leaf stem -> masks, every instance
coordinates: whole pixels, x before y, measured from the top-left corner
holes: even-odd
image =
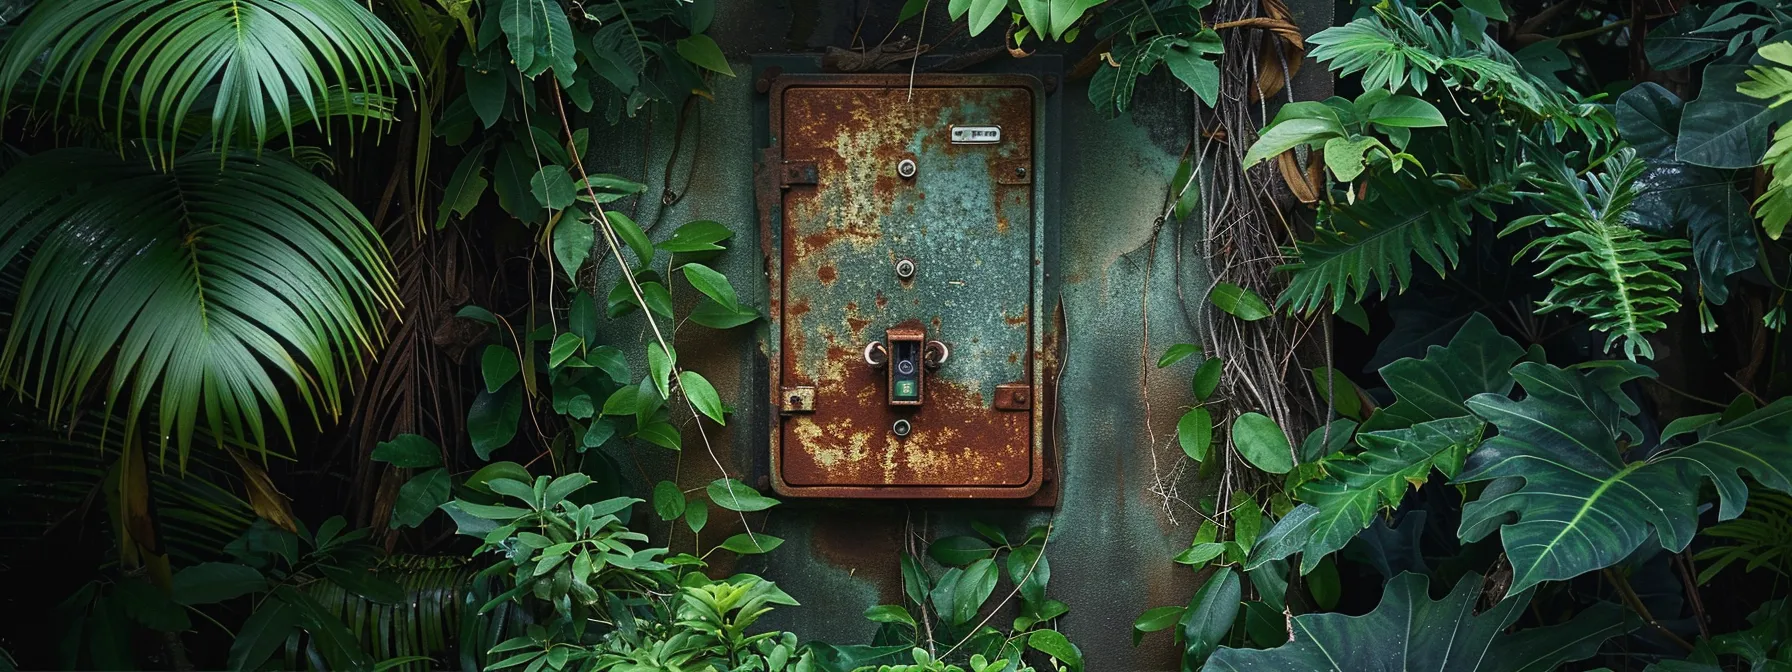
[[[1607,579],[1619,593],[1621,599],[1649,625],[1671,641],[1689,652],[1693,650],[1693,646],[1658,622],[1644,605],[1625,577],[1609,568],[1605,568],[1601,571]]]

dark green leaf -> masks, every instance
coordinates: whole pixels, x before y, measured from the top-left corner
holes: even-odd
[[[1136,647],[1145,633],[1160,631],[1177,624],[1186,611],[1186,607],[1173,605],[1150,609],[1141,614],[1133,623],[1133,642]]]
[[[1197,400],[1204,401],[1211,397],[1218,388],[1222,378],[1224,369],[1224,361],[1216,356],[1203,361],[1193,378],[1193,394]]]
[[[451,482],[447,470],[437,468],[428,470],[413,477],[401,486],[394,503],[391,523],[391,527],[417,527],[450,497]]]
[[[515,436],[522,409],[522,394],[520,385],[508,385],[496,392],[481,392],[476,396],[468,416],[467,429],[474,450],[481,460],[488,460],[493,451],[508,444]]]
[[[677,520],[685,513],[686,501],[683,493],[675,483],[668,481],[661,481],[655,485],[653,493],[653,506],[660,519],[667,521]]]
[[[719,47],[714,40],[705,35],[698,34],[678,41],[676,45],[676,52],[686,60],[704,69],[732,77],[733,73]]]
[[[297,610],[278,599],[267,599],[252,613],[239,629],[229,649],[229,668],[235,672],[245,672],[259,669],[285,642],[298,626]]]
[[[1072,671],[1082,671],[1083,661],[1080,650],[1062,634],[1054,630],[1038,630],[1030,634],[1027,639],[1028,646],[1033,649],[1039,651],[1064,664]]]
[[[692,371],[682,371],[679,375],[680,386],[689,401],[702,413],[719,424],[725,425],[724,407],[714,387],[700,375]]]
[[[177,604],[190,606],[222,602],[251,593],[267,590],[268,584],[262,573],[252,567],[231,563],[209,562],[186,567],[172,576],[172,597]]]
[[[589,256],[594,242],[594,234],[592,226],[582,217],[567,217],[560,220],[554,227],[552,248],[555,258],[561,269],[569,279],[576,280],[576,275]]]
[[[464,218],[475,208],[483,197],[489,185],[484,175],[484,151],[475,151],[467,155],[455,170],[443,192],[443,200],[437,210],[436,229],[443,229],[449,221],[450,217]]]
[[[1187,343],[1174,345],[1167,349],[1157,362],[1157,368],[1165,368],[1181,361],[1193,355],[1201,353],[1202,349],[1197,345]]]
[[[1429,102],[1410,96],[1395,94],[1379,101],[1369,110],[1368,121],[1386,127],[1411,128],[1424,128],[1445,126],[1446,122],[1437,108]],[[1497,8],[1497,0],[1483,0],[1492,4]]]
[[[1482,576],[1467,574],[1449,595],[1435,603],[1428,598],[1426,576],[1408,572],[1388,582],[1379,606],[1367,615],[1354,617],[1339,613],[1305,614],[1293,618],[1293,641],[1277,648],[1264,650],[1222,648],[1214,654],[1206,669],[1227,672],[1396,669],[1420,671],[1537,672],[1556,669],[1562,663],[1591,657],[1605,640],[1635,627],[1610,603],[1597,604],[1563,625],[1507,633],[1503,632],[1523,614],[1531,594],[1519,593],[1478,614],[1474,609],[1482,587]]]
[[[507,101],[509,86],[504,73],[496,70],[488,71],[473,67],[463,68],[466,95],[473,109],[485,128],[491,128],[500,120]]]
[[[414,434],[401,434],[389,441],[379,443],[370,456],[373,461],[385,462],[401,468],[423,468],[441,466],[441,450],[435,443],[424,437]]]
[[[739,306],[735,291],[725,276],[720,273],[700,264],[687,264],[682,267],[683,274],[693,287],[707,297],[731,312],[738,311]]]
[[[880,623],[901,623],[913,627],[917,624],[906,608],[900,605],[877,605],[867,609],[864,613],[864,617],[870,621]]]
[[[1446,346],[1430,346],[1423,359],[1403,358],[1382,368],[1379,372],[1396,398],[1395,403],[1375,413],[1362,425],[1363,432],[1412,426],[1418,423],[1445,418],[1471,416],[1465,401],[1479,393],[1508,394],[1515,384],[1509,370],[1526,352],[1517,342],[1499,333],[1488,318],[1477,312],[1459,329]]]
[[[551,210],[561,210],[572,204],[575,196],[574,185],[565,168],[552,164],[544,165],[531,179],[530,184],[531,193],[535,199]]]
[[[704,326],[716,329],[728,329],[750,323],[758,319],[760,315],[756,309],[740,305],[736,310],[732,310],[712,300],[706,298],[692,312],[689,317],[692,321]]]
[[[928,555],[941,565],[963,567],[981,559],[993,558],[996,550],[980,538],[968,536],[949,536],[938,539],[929,545]]]
[[[654,254],[654,248],[646,236],[634,221],[622,213],[612,210],[603,210],[604,219],[619,239],[625,243],[635,254],[637,258],[637,268],[644,268],[651,264]]]
[[[1242,597],[1241,580],[1232,567],[1224,567],[1215,571],[1195,594],[1179,623],[1185,647],[1184,659],[1197,663],[1204,661],[1224,642],[1236,619]]]
[[[707,220],[699,220],[689,222],[679,227],[670,239],[655,245],[659,249],[674,253],[687,253],[717,251],[725,249],[720,243],[732,237],[734,233],[718,222]]]
[[[1711,65],[1704,70],[1703,83],[1699,97],[1686,104],[1681,119],[1675,157],[1678,161],[1714,168],[1747,168],[1759,164],[1768,147],[1771,126],[1792,120],[1792,106],[1770,107],[1769,101],[1752,98],[1737,92],[1737,84],[1746,81],[1746,65]]]
[[[482,352],[481,367],[486,393],[497,392],[516,376],[520,370],[520,361],[515,351],[503,345],[488,345]]]

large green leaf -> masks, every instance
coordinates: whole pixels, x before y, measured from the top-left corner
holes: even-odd
[[[1403,358],[1385,366],[1379,371],[1395,398],[1395,403],[1378,411],[1365,422],[1362,431],[1368,432],[1405,427],[1433,420],[1472,415],[1466,401],[1480,393],[1508,394],[1514,385],[1510,369],[1526,352],[1515,340],[1501,334],[1486,316],[1475,312],[1445,346],[1429,346],[1423,359]]]
[[[1716,168],[1747,168],[1759,164],[1768,148],[1771,126],[1792,120],[1792,107],[1770,107],[1770,101],[1758,99],[1738,92],[1737,85],[1748,81],[1746,65],[1711,65],[1704,70],[1702,87],[1698,98],[1687,103],[1681,119],[1679,136],[1675,150],[1677,160],[1698,165]]]
[[[1333,455],[1320,462],[1326,476],[1301,486],[1298,493],[1303,505],[1285,517],[1257,542],[1246,567],[1253,568],[1301,551],[1303,574],[1313,571],[1324,557],[1343,548],[1350,540],[1369,527],[1380,511],[1397,507],[1409,489],[1426,483],[1433,468],[1450,478],[1459,471],[1466,455],[1480,442],[1484,424],[1478,417],[1466,416],[1424,422],[1413,427],[1359,434],[1356,439],[1365,449],[1358,453]]]
[[[183,456],[202,422],[216,436],[265,447],[268,438],[264,409],[291,440],[286,395],[298,396],[316,418],[341,412],[341,378],[362,366],[363,358],[383,337],[378,317],[396,303],[387,253],[369,223],[346,199],[316,177],[288,163],[233,154],[194,154],[176,160],[166,173],[100,149],[61,149],[28,158],[0,179],[0,265],[22,261],[25,271],[9,326],[0,371],[28,388],[53,417],[63,417],[100,386],[108,409],[120,410],[132,427],[146,409],[155,409],[162,447],[172,439]]]
[[[1472,410],[1498,427],[1500,433],[1471,455],[1460,482],[1495,480],[1480,497],[1465,506],[1460,536],[1473,542],[1498,529],[1512,566],[1514,591],[1543,581],[1564,579],[1613,565],[1655,536],[1666,549],[1677,553],[1689,544],[1697,527],[1699,479],[1712,478],[1720,496],[1719,520],[1736,517],[1746,504],[1747,488],[1737,472],[1746,472],[1765,487],[1792,492],[1786,465],[1792,465],[1792,399],[1784,399],[1730,422],[1705,426],[1701,440],[1683,448],[1661,452],[1644,461],[1626,463],[1618,450],[1621,436],[1629,434],[1631,442],[1641,439],[1625,418],[1621,402],[1604,388],[1599,369],[1574,372],[1528,361],[1512,370],[1528,394],[1521,402],[1488,393],[1469,401]]]
[[[1531,596],[1525,592],[1476,615],[1475,609],[1483,578],[1472,573],[1464,577],[1445,598],[1433,602],[1427,594],[1428,579],[1422,574],[1405,573],[1389,581],[1377,609],[1359,617],[1330,612],[1295,616],[1290,625],[1294,640],[1282,646],[1265,650],[1222,648],[1214,654],[1204,669],[1210,672],[1269,672],[1304,671],[1359,672],[1380,671],[1427,672],[1548,672],[1563,663],[1592,657],[1605,640],[1635,627],[1618,606],[1602,602],[1560,625],[1508,633],[1504,630],[1521,617]]]
[[[64,0],[38,4],[0,50],[0,109],[8,108],[22,93],[39,102],[50,85],[67,87],[51,96],[79,96],[96,103],[93,112],[125,131],[127,116],[135,116],[149,145],[171,154],[190,113],[209,114],[213,145],[228,149],[233,139],[246,136],[255,146],[308,120],[343,114],[388,115],[369,107],[364,93],[379,98],[394,96],[414,66],[397,36],[362,3],[342,0]],[[28,84],[28,70],[38,70],[46,75]]]
[[[509,50],[516,69],[526,77],[533,78],[552,68],[563,85],[571,83],[576,68],[574,36],[567,16],[559,0],[504,0],[500,15],[500,26],[508,41]]]

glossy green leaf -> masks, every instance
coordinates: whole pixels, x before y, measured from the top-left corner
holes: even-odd
[[[668,351],[661,347],[659,343],[650,343],[647,347],[647,358],[649,366],[649,376],[661,399],[670,398],[670,377],[676,366],[676,350]]]
[[[687,526],[693,534],[698,533],[706,526],[709,512],[708,505],[704,500],[694,500],[689,502],[685,511],[684,518]]]
[[[1266,318],[1273,314],[1269,308],[1254,292],[1234,284],[1222,282],[1215,285],[1209,295],[1209,301],[1216,307],[1225,312],[1245,321],[1254,321]]]
[[[1170,346],[1160,358],[1157,363],[1157,368],[1165,368],[1181,361],[1193,355],[1200,354],[1203,350],[1197,345],[1184,343]]]
[[[583,340],[577,335],[573,333],[560,333],[550,345],[548,362],[550,367],[559,367],[573,357],[584,344]]]
[[[1301,145],[1321,145],[1329,139],[1346,136],[1345,130],[1335,118],[1312,117],[1286,119],[1267,128],[1247,152],[1243,160],[1245,166],[1252,166]]]
[[[496,392],[516,377],[520,370],[520,361],[515,351],[504,345],[487,345],[482,352],[481,370],[486,392]]]
[[[1271,418],[1257,412],[1246,412],[1235,419],[1232,425],[1232,441],[1239,454],[1256,467],[1270,473],[1280,474],[1289,472],[1294,465],[1291,445],[1283,431]]]
[[[1045,654],[1053,659],[1062,663],[1070,670],[1078,672],[1083,669],[1083,657],[1081,651],[1062,634],[1054,630],[1036,630],[1027,637],[1027,644],[1030,648]]]
[[[1179,444],[1186,455],[1197,462],[1204,461],[1212,443],[1213,421],[1210,413],[1203,406],[1190,409],[1180,418],[1177,425],[1177,436]]]
[[[1561,625],[1506,633],[1506,629],[1522,615],[1531,595],[1527,592],[1517,594],[1478,614],[1474,611],[1482,586],[1482,577],[1469,573],[1444,599],[1432,602],[1427,593],[1427,577],[1407,572],[1389,582],[1376,609],[1361,617],[1329,612],[1294,616],[1292,625],[1293,641],[1273,649],[1219,649],[1204,669],[1215,672],[1281,672],[1291,670],[1409,670],[1415,672],[1547,672],[1566,662],[1592,657],[1604,641],[1636,627],[1614,603],[1599,603]]]
[[[952,609],[942,612],[941,616],[950,624],[959,625],[971,622],[994,591],[997,582],[998,572],[994,560],[988,558],[975,561],[963,568],[961,577],[952,587]],[[943,581],[940,587],[947,587]]]
[[[725,276],[714,270],[699,264],[685,264],[681,269],[685,277],[694,288],[729,311],[739,311],[738,300],[734,289]]]
[[[724,478],[715,480],[707,486],[706,491],[711,502],[727,510],[739,512],[752,512],[761,511],[777,505],[779,501],[761,495],[758,491],[734,479]]]
[[[575,196],[574,185],[566,169],[557,165],[549,164],[542,167],[530,180],[530,192],[536,200],[551,210],[561,210],[572,204]]]
[[[616,236],[634,252],[637,258],[637,268],[643,268],[651,264],[654,256],[654,249],[650,241],[636,223],[624,214],[611,210],[604,210],[603,215],[610,228],[615,232]]]
[[[1737,92],[1738,85],[1748,81],[1745,65],[1711,65],[1703,70],[1703,84],[1698,98],[1686,103],[1681,118],[1675,153],[1676,160],[1701,166],[1728,169],[1752,167],[1760,163],[1768,148],[1772,126],[1792,120],[1792,106],[1771,107],[1768,102]]]
[[[716,42],[706,35],[698,34],[677,41],[676,50],[679,55],[688,61],[704,69],[732,77],[734,74]]]
[[[1177,624],[1181,619],[1186,611],[1186,607],[1173,605],[1149,609],[1136,618],[1133,624],[1133,642],[1136,647],[1141,640],[1144,634],[1163,630]]]
[[[686,502],[683,492],[676,484],[670,481],[661,481],[654,486],[652,503],[655,511],[661,520],[670,521],[679,519],[684,513],[686,509]]]
[[[681,371],[678,376],[680,387],[689,401],[703,414],[719,424],[725,425],[724,407],[714,387],[698,373],[691,371]]]
[[[678,227],[671,238],[656,245],[658,249],[674,253],[691,253],[717,251],[726,249],[720,243],[732,237],[734,233],[725,226],[717,222],[708,220],[695,220]]]
[[[1363,432],[1406,427],[1427,421],[1473,415],[1465,402],[1477,394],[1490,393],[1503,396],[1513,390],[1514,382],[1510,370],[1525,354],[1525,349],[1514,340],[1501,334],[1489,319],[1480,313],[1474,313],[1445,346],[1429,346],[1423,359],[1404,358],[1384,366],[1379,372],[1397,401],[1376,412],[1362,425]]]
[[[1368,114],[1368,121],[1385,127],[1416,128],[1441,127],[1446,125],[1444,117],[1436,107],[1427,101],[1410,96],[1395,94],[1381,100],[1373,105]],[[1498,0],[1486,0],[1497,4]]]
[[[441,465],[441,449],[432,441],[417,434],[401,434],[391,440],[377,444],[370,456],[373,461],[385,462],[399,468],[427,468]]]
[[[719,546],[724,549],[743,555],[760,554],[766,553],[775,549],[783,543],[782,539],[760,532],[749,534],[744,533],[731,536]]]
[[[463,69],[466,96],[473,110],[477,115],[484,128],[490,129],[500,121],[507,102],[510,87],[504,72],[496,69],[488,71],[474,67]]]
[[[867,609],[864,613],[864,618],[870,621],[878,623],[900,623],[913,627],[917,624],[906,608],[900,605],[877,605]]]
[[[1196,663],[1204,661],[1224,642],[1236,619],[1242,597],[1242,585],[1238,574],[1230,567],[1224,567],[1213,572],[1192,599],[1179,623],[1183,637],[1184,659]]]
[[[751,323],[761,316],[756,309],[746,306],[739,306],[733,310],[707,298],[690,313],[690,320],[704,326],[716,329],[729,329]]]
[[[298,627],[298,617],[296,609],[278,599],[267,599],[248,618],[239,629],[230,647],[228,656],[229,668],[234,672],[246,672],[259,669],[285,642]]]
[[[1216,356],[1203,361],[1193,378],[1193,394],[1197,400],[1205,401],[1211,397],[1218,388],[1224,372],[1224,361]]]
[[[552,245],[554,257],[560,268],[568,279],[576,281],[578,270],[583,266],[590,255],[594,241],[594,231],[590,222],[581,217],[567,217],[560,220],[554,227]]]

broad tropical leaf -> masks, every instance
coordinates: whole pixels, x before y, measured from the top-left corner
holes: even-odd
[[[1443,418],[1407,428],[1359,434],[1356,440],[1365,448],[1361,452],[1329,456],[1320,462],[1326,476],[1301,486],[1298,495],[1303,503],[1259,539],[1246,567],[1253,568],[1296,552],[1302,552],[1301,573],[1312,572],[1326,556],[1341,549],[1369,525],[1383,509],[1396,508],[1408,490],[1426,482],[1433,468],[1452,478],[1460,469],[1465,456],[1481,441],[1484,424],[1476,417]]]
[[[1547,264],[1540,274],[1555,285],[1539,304],[1539,314],[1567,308],[1590,319],[1592,328],[1607,335],[1604,349],[1608,351],[1622,338],[1624,354],[1633,360],[1655,356],[1646,335],[1666,327],[1661,319],[1678,311],[1681,286],[1671,273],[1687,269],[1679,260],[1687,255],[1688,241],[1676,238],[1655,238],[1630,225],[1637,219],[1632,206],[1642,190],[1637,182],[1645,167],[1628,146],[1614,154],[1602,167],[1581,179],[1567,161],[1546,154],[1530,182],[1542,190],[1534,196],[1549,213],[1518,218],[1501,233],[1502,237],[1541,223],[1551,231],[1527,243],[1518,256],[1535,252],[1537,261]]]
[[[1602,602],[1560,625],[1506,633],[1505,629],[1523,615],[1530,593],[1508,598],[1489,610],[1474,614],[1482,583],[1480,575],[1467,574],[1444,599],[1432,602],[1427,593],[1428,579],[1422,574],[1404,573],[1388,582],[1380,604],[1370,613],[1355,617],[1337,613],[1305,614],[1291,619],[1292,642],[1270,650],[1220,648],[1203,669],[1212,672],[1283,672],[1291,670],[1345,672],[1547,672],[1563,663],[1592,657],[1604,641],[1635,626],[1618,606]]]
[[[290,385],[315,417],[340,412],[341,382],[383,336],[378,315],[395,304],[388,254],[367,220],[331,186],[291,164],[234,154],[195,153],[175,160],[167,172],[104,150],[72,148],[34,155],[0,178],[0,264],[20,263],[26,269],[0,361],[0,371],[26,389],[56,417],[63,417],[99,386],[110,410],[121,410],[130,428],[147,409],[158,418],[162,449],[172,438],[183,456],[202,422],[216,438],[266,446],[268,430],[262,414],[268,410],[290,439],[290,422],[281,390]]]
[[[1486,424],[1465,405],[1468,399],[1484,392],[1506,396],[1516,384],[1509,370],[1526,352],[1516,341],[1499,333],[1487,316],[1474,313],[1446,346],[1431,346],[1423,359],[1402,358],[1379,370],[1397,400],[1369,417],[1355,439],[1361,451],[1334,453],[1319,462],[1323,476],[1300,487],[1296,495],[1304,503],[1277,522],[1253,548],[1248,566],[1252,568],[1302,552],[1302,573],[1311,572],[1325,556],[1337,551],[1370,525],[1379,511],[1397,507],[1409,487],[1425,484],[1433,469],[1454,478],[1468,453],[1480,443]]]
[[[1384,366],[1379,372],[1394,395],[1395,403],[1378,411],[1365,422],[1362,430],[1368,432],[1406,427],[1433,420],[1472,415],[1466,401],[1480,393],[1508,394],[1515,383],[1509,370],[1527,351],[1516,341],[1501,334],[1486,316],[1475,312],[1445,346],[1430,346],[1422,359],[1404,358]]]
[[[213,143],[224,149],[242,132],[258,144],[305,121],[353,112],[358,94],[393,96],[408,80],[412,62],[396,35],[367,8],[353,0],[65,0],[39,3],[0,50],[0,109],[26,95],[35,102],[49,93],[58,98],[93,92],[101,115],[122,130],[130,115],[143,125],[142,136],[167,155],[191,112],[209,113]],[[43,75],[30,82],[32,69]]]
[[[1469,400],[1470,409],[1499,428],[1499,434],[1471,454],[1460,482],[1497,480],[1464,509],[1460,537],[1473,542],[1498,529],[1513,569],[1513,591],[1544,581],[1565,579],[1616,564],[1654,536],[1670,551],[1677,552],[1689,545],[1697,525],[1700,479],[1713,479],[1720,497],[1719,520],[1737,517],[1747,501],[1747,489],[1738,472],[1746,472],[1763,486],[1792,492],[1786,465],[1792,465],[1792,399],[1784,399],[1733,421],[1705,427],[1702,439],[1687,447],[1661,452],[1644,461],[1626,463],[1619,451],[1620,437],[1640,438],[1624,416],[1623,404],[1605,389],[1616,381],[1609,370],[1569,371],[1528,361],[1512,369],[1527,393],[1521,402],[1490,393]]]

